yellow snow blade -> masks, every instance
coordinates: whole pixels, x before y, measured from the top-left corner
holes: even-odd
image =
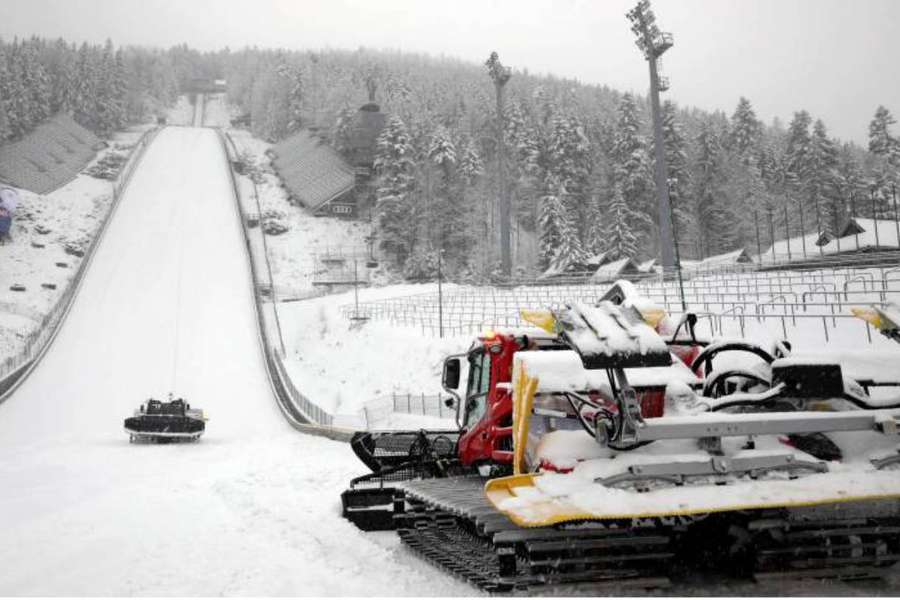
[[[552,334],[557,333],[556,324],[556,320],[551,311],[544,309],[537,310],[529,309],[520,309],[520,315],[523,320],[536,326]]]
[[[667,314],[665,310],[660,308],[642,308],[638,310],[645,323],[654,329],[656,329],[660,322],[665,318]]]
[[[867,322],[879,330],[883,330],[881,316],[876,309],[872,308],[852,307],[851,311],[853,315]]]
[[[536,513],[541,516],[536,520],[520,518],[516,513],[502,508],[506,501],[515,499],[526,490],[534,487],[534,480],[540,474],[521,474],[490,480],[485,484],[485,494],[496,509],[504,514],[520,527],[535,527],[551,525],[569,521],[590,519],[595,517],[567,503],[559,501],[558,499],[536,505],[529,505],[529,512]]]
[[[855,316],[867,322],[880,331],[886,331],[900,328],[900,324],[894,322],[881,310],[877,307],[854,307],[850,310]]]
[[[768,501],[727,504],[699,509],[660,508],[651,512],[589,512],[577,507],[561,497],[548,497],[539,501],[532,499],[527,504],[528,518],[524,518],[516,512],[514,505],[518,500],[525,500],[537,493],[535,482],[542,474],[521,474],[489,480],[484,487],[486,496],[496,509],[518,525],[524,527],[540,527],[575,521],[596,520],[611,520],[698,515],[724,512],[783,508],[795,508],[857,502],[870,502],[892,500],[900,500],[900,493],[865,494],[856,496],[842,495],[828,497],[802,498],[788,502]]]
[[[526,449],[530,422],[530,417],[538,384],[538,377],[529,377],[523,365],[517,372],[513,389],[513,442],[514,446],[513,463],[513,471],[517,474],[521,473]]]

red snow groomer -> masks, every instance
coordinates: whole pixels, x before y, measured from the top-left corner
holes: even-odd
[[[487,591],[567,590],[613,582],[617,590],[665,586],[683,572],[712,568],[758,578],[791,577],[865,578],[878,576],[900,557],[900,457],[897,437],[900,397],[874,399],[857,382],[843,376],[840,365],[796,358],[784,342],[771,351],[741,341],[709,343],[697,338],[691,314],[674,325],[664,312],[646,304],[625,281],[618,283],[596,304],[522,314],[536,328],[500,330],[480,336],[465,355],[446,358],[442,383],[458,400],[458,431],[357,432],[350,444],[372,473],[354,479],[342,496],[344,516],[363,529],[396,529],[404,542],[427,559]],[[465,392],[458,393],[463,360],[468,364]]]

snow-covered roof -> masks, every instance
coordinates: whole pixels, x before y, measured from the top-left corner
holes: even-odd
[[[606,253],[600,253],[589,258],[582,262],[574,262],[570,260],[556,261],[552,264],[542,273],[538,277],[538,279],[546,279],[558,276],[570,274],[583,274],[592,270],[603,262]]]
[[[38,126],[21,140],[0,146],[0,179],[18,187],[40,194],[46,194],[72,180],[94,157],[100,140],[92,133],[78,124],[68,114],[60,113]]]
[[[773,247],[775,256],[786,256],[789,254],[793,257],[802,257],[804,253],[804,246],[807,255],[812,255],[819,252],[819,246],[824,246],[830,241],[831,237],[824,233],[811,233],[801,236],[796,236],[786,240],[778,240],[762,254],[771,256],[773,253]]]
[[[892,220],[864,218],[856,217],[849,220],[842,232],[842,237],[836,239],[823,246],[825,253],[845,252],[857,250],[857,242],[859,249],[876,248],[900,248],[900,240],[898,240],[898,224]]]
[[[622,275],[632,273],[639,273],[638,267],[631,258],[623,258],[601,265],[590,278],[594,281],[605,282],[612,281],[619,279]]]
[[[643,262],[638,265],[638,270],[644,273],[648,273],[654,270],[656,266],[657,261],[656,257]],[[682,261],[683,266],[686,261]]]
[[[355,176],[352,169],[335,150],[308,131],[303,130],[277,144],[273,149],[275,156],[273,164],[291,194],[305,206],[311,209],[317,209],[352,190],[355,184]]]
[[[753,262],[753,260],[743,247],[729,252],[708,257],[700,261],[694,262],[693,267],[703,267],[734,264],[741,263]],[[686,266],[684,261],[682,261],[682,266]]]

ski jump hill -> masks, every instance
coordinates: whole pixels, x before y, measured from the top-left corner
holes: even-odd
[[[0,523],[5,543],[0,545],[0,595],[102,595],[127,596],[194,595],[414,595],[419,590],[453,596],[472,593],[466,584],[447,578],[434,582],[436,572],[412,560],[396,561],[387,543],[361,534],[340,517],[338,496],[360,465],[345,443],[297,433],[276,404],[260,345],[247,250],[235,208],[234,190],[221,138],[213,128],[168,127],[161,130],[146,149],[95,252],[69,312],[42,359],[0,407]],[[147,397],[163,398],[170,390],[205,411],[210,420],[199,444],[130,445],[121,423]]]
[[[40,125],[21,140],[0,147],[0,181],[40,194],[45,194],[56,189],[73,179],[94,157],[102,142],[93,133],[76,123],[69,115],[60,113]]]

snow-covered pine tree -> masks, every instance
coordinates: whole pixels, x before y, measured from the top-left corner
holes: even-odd
[[[547,173],[545,192],[542,197],[539,218],[540,233],[539,238],[539,255],[542,268],[551,267],[559,273],[571,268],[577,268],[587,260],[588,256],[583,247],[577,228],[567,208],[568,201],[566,197],[568,193],[564,184],[557,175]]]
[[[586,212],[586,200],[590,193],[589,186],[591,169],[590,143],[584,133],[583,128],[575,117],[568,115],[557,115],[552,118],[546,151],[546,168],[555,178],[559,180],[566,191],[565,197],[565,208],[571,224],[580,241],[587,237],[588,218]]]
[[[428,160],[437,167],[438,177],[434,187],[435,191],[434,206],[430,217],[436,221],[431,229],[436,238],[431,245],[444,251],[444,256],[452,266],[457,267],[465,263],[470,235],[466,223],[464,202],[457,176],[458,172],[457,167],[458,161],[456,147],[447,128],[440,124],[435,130],[431,138],[427,153]]]
[[[742,96],[730,120],[728,151],[724,157],[723,169],[725,178],[723,189],[728,200],[728,209],[734,218],[728,220],[733,232],[732,241],[733,246],[719,249],[726,250],[742,247],[759,251],[763,251],[761,229],[768,212],[768,197],[760,166],[761,152],[760,144],[762,127],[755,114],[749,101]]]
[[[2,144],[12,136],[8,114],[10,77],[8,70],[6,50],[0,43],[0,144]]]
[[[347,152],[350,148],[350,138],[356,112],[349,107],[345,107],[338,112],[332,134],[332,144],[335,149],[342,154]]]
[[[742,96],[731,119],[730,137],[732,150],[743,158],[755,155],[758,150],[758,144],[761,131],[761,125],[749,100]]]
[[[816,210],[817,230],[833,236],[837,234],[843,217],[841,200],[837,181],[838,151],[834,143],[828,136],[823,120],[819,119],[814,122],[810,146],[810,158],[809,179],[806,190],[809,196],[809,202]]]
[[[607,223],[604,233],[604,251],[608,260],[616,260],[624,258],[633,258],[637,256],[637,237],[634,232],[637,224],[642,217],[639,213],[631,209],[626,201],[620,184],[616,184],[613,189],[613,194],[609,201],[607,209]]]
[[[112,91],[110,95],[110,100],[112,104],[111,114],[112,116],[111,122],[113,130],[123,128],[127,122],[128,73],[122,48],[118,48],[115,54],[112,82]]]
[[[97,65],[97,72],[96,89],[94,95],[96,101],[92,111],[97,131],[103,134],[110,134],[117,127],[117,111],[115,95],[115,84],[116,72],[115,53],[111,40],[107,39]]]
[[[466,144],[461,158],[459,164],[459,171],[465,185],[470,186],[484,173],[484,165],[476,148],[473,142],[470,139]]]
[[[376,185],[376,209],[379,243],[382,250],[390,256],[396,266],[402,267],[410,254],[417,232],[417,227],[412,218],[411,194],[414,187],[416,166],[413,157],[414,151],[405,125],[399,117],[391,116],[377,140],[374,166],[377,174]]]
[[[678,241],[681,257],[693,256],[696,246],[695,241],[698,235],[694,209],[689,191],[691,187],[691,173],[688,163],[685,140],[681,125],[677,119],[677,107],[667,99],[662,106],[662,121],[663,137],[667,163],[670,200],[677,230]]]
[[[890,127],[897,122],[885,106],[879,106],[869,126],[869,151],[878,156],[887,157],[897,151],[898,140],[890,133]]]
[[[33,127],[46,120],[51,114],[50,107],[50,90],[47,72],[39,57],[39,51],[40,41],[34,37],[27,41],[23,41],[21,47],[23,55],[23,83],[26,89],[29,99],[30,121]]]
[[[800,209],[797,220],[792,226],[796,232],[806,233],[810,230],[810,220],[807,215],[812,207],[808,205],[809,196],[806,192],[810,181],[811,161],[811,138],[809,130],[811,118],[807,111],[803,110],[794,113],[794,117],[789,125],[787,135],[786,159],[788,186],[794,196],[800,199]]]
[[[563,201],[560,195],[561,183],[554,176],[548,176],[540,202],[538,222],[539,226],[539,265],[541,269],[547,269],[553,264],[560,246],[563,233],[566,229],[566,219]]]
[[[723,192],[724,175],[723,170],[723,152],[718,134],[711,123],[704,121],[695,142],[697,150],[693,170],[694,196],[696,204],[698,226],[700,231],[701,253],[705,256],[714,255],[731,248],[734,235],[733,226]]]
[[[630,209],[646,215],[648,224],[653,222],[655,212],[653,208],[653,188],[647,142],[641,132],[640,116],[634,98],[629,92],[622,96],[618,109],[618,117],[614,140],[613,157],[617,183],[621,186],[621,190],[624,200]],[[652,233],[649,228],[645,230],[645,235]]]
[[[286,109],[287,113],[287,118],[286,131],[279,133],[282,135],[286,135],[302,128],[303,124],[304,86],[304,78],[302,68],[283,62],[276,67],[278,75],[284,79],[286,83],[287,103]]]
[[[83,43],[78,50],[78,56],[75,69],[76,75],[70,82],[72,88],[68,94],[72,99],[73,118],[80,124],[92,130],[97,130],[95,109],[98,100],[97,95],[97,68],[94,53],[87,43]]]
[[[12,138],[19,138],[26,134],[33,126],[30,94],[25,85],[26,78],[24,74],[25,60],[21,45],[18,40],[14,40],[7,55],[7,86],[5,95],[8,123]]]
[[[880,217],[889,213],[890,197],[893,188],[900,185],[900,138],[895,137],[891,134],[890,127],[897,121],[884,106],[879,106],[874,117],[869,126],[869,149],[875,156],[875,160],[871,167],[871,172],[876,200],[880,206],[876,210]]]

